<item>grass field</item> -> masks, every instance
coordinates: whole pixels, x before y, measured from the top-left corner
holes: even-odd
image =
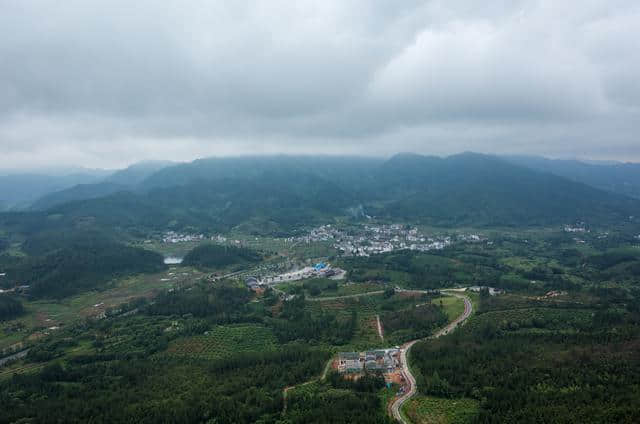
[[[243,352],[270,351],[277,349],[277,341],[269,328],[259,325],[229,325],[225,326],[217,326],[204,335],[182,338],[175,340],[170,344],[167,352],[172,355],[195,357],[206,359],[217,359],[232,356]]]
[[[467,398],[453,399],[449,399],[426,396],[416,396],[407,402],[403,407],[403,411],[408,418],[415,424],[463,424],[471,422],[477,413],[479,404],[476,400]]]
[[[442,305],[443,308],[450,322],[459,316],[464,312],[464,303],[462,299],[452,296],[446,296],[434,300],[433,302],[438,305]]]

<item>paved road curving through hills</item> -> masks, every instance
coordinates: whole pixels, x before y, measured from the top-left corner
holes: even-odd
[[[403,366],[402,374],[409,383],[409,390],[404,394],[393,402],[390,408],[392,416],[398,421],[404,424],[409,424],[402,416],[400,412],[401,406],[416,393],[416,381],[408,366],[407,358],[407,354],[411,347],[417,342],[424,339],[417,339],[406,343],[401,346],[401,362]],[[464,302],[464,312],[453,321],[446,326],[439,330],[428,338],[436,338],[449,333],[468,318],[472,312],[472,304],[469,298],[463,294],[449,289],[445,294],[461,298]],[[331,301],[341,299],[377,295],[384,293],[384,291],[372,291],[358,294],[329,297],[308,298],[309,301]],[[432,293],[432,291],[424,290],[416,290],[395,288],[396,292],[425,293]],[[284,411],[286,411],[286,400],[288,391],[298,386],[291,386],[284,389],[283,397],[284,401]],[[326,376],[330,361],[325,368],[320,379],[323,380]],[[317,379],[300,384],[305,385],[317,380]]]
[[[408,366],[407,358],[407,354],[412,346],[422,339],[418,339],[405,343],[401,348],[401,361],[403,368],[402,374],[407,382],[409,382],[409,390],[395,400],[391,406],[391,412],[393,417],[399,422],[405,424],[410,424],[403,417],[400,411],[403,404],[416,394],[416,381]],[[472,312],[472,304],[469,298],[462,294],[450,292],[447,294],[463,299],[464,303],[464,312],[452,322],[428,338],[437,338],[443,335],[449,334],[453,330],[470,316]]]

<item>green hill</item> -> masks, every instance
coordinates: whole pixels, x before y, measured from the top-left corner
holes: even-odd
[[[588,163],[576,160],[557,160],[531,156],[507,156],[506,160],[518,165],[560,176],[604,190],[640,199],[640,164],[615,162],[613,163],[603,162]]]
[[[383,166],[378,175],[382,198],[390,202],[378,212],[389,217],[411,219],[442,225],[481,225],[492,226],[515,225],[546,225],[582,221],[604,223],[615,223],[625,220],[639,211],[640,202],[626,197],[602,191],[567,179],[517,166],[491,156],[467,153],[442,159],[415,155],[403,155],[394,157]]]
[[[124,169],[117,171],[100,181],[87,184],[78,184],[61,190],[48,193],[39,198],[31,204],[30,210],[46,210],[58,205],[73,201],[91,199],[108,196],[114,193],[125,191],[135,191],[138,185],[144,180],[151,175],[166,167],[173,165],[173,162],[165,161],[147,161],[134,164]]]
[[[402,153],[386,161],[363,158],[301,157],[282,157],[211,159],[162,168],[141,183],[138,191],[114,193],[103,197],[73,201],[51,207],[46,212],[0,214],[0,227],[9,232],[35,232],[54,229],[59,231],[91,228],[143,238],[150,231],[162,231],[168,228],[207,231],[224,231],[239,228],[262,234],[288,234],[295,228],[327,222],[338,216],[362,218],[364,214],[395,220],[407,220],[442,226],[538,226],[559,225],[583,221],[593,226],[609,226],[629,222],[629,216],[640,216],[640,201],[594,188],[565,178],[519,166],[492,156],[468,153],[443,158]]]
[[[2,282],[3,286],[8,287],[19,285],[29,285],[28,295],[33,298],[62,298],[84,290],[99,288],[114,278],[137,273],[158,272],[166,268],[162,256],[154,252],[121,244],[95,233],[77,233],[67,237],[54,233],[45,233],[35,237],[33,241],[27,240],[23,247],[27,256],[0,255],[0,266],[6,274]]]
[[[196,181],[180,187],[158,188],[145,193],[123,192],[101,198],[72,202],[49,209],[46,214],[57,217],[51,225],[74,227],[89,222],[99,227],[117,230],[132,231],[137,229],[196,228],[220,231],[226,230],[250,221],[262,222],[265,227],[285,232],[293,226],[322,222],[332,216],[344,214],[345,209],[351,204],[352,197],[335,184],[314,175],[285,170],[266,173],[254,179],[227,179],[208,181]]]
[[[200,268],[219,268],[239,264],[243,264],[257,262],[262,259],[258,253],[248,248],[229,246],[223,246],[212,244],[206,244],[195,247],[184,257],[182,265],[193,266]]]
[[[62,190],[47,194],[37,200],[31,205],[30,209],[35,210],[46,210],[58,205],[74,201],[97,198],[107,196],[118,192],[127,190],[127,186],[119,184],[107,182],[90,184],[81,184]]]

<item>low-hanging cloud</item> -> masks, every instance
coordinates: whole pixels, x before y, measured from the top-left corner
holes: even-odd
[[[337,153],[387,155],[399,151],[445,154],[468,150],[501,153],[522,153],[640,161],[640,84],[636,81],[640,71],[640,5],[633,1],[498,1],[484,6],[472,1],[238,1],[65,1],[5,0],[0,2],[0,150],[6,168],[61,164],[81,164],[89,166],[119,166],[142,159],[186,160],[201,156],[253,153]]]

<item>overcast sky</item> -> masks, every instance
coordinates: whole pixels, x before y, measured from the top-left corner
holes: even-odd
[[[65,0],[61,1],[0,0],[0,168],[63,165],[118,167],[143,159],[188,160],[205,156],[274,153],[335,153],[387,155],[402,151],[442,155],[464,151],[640,161],[640,4],[637,0],[465,1],[332,0],[310,1]]]

